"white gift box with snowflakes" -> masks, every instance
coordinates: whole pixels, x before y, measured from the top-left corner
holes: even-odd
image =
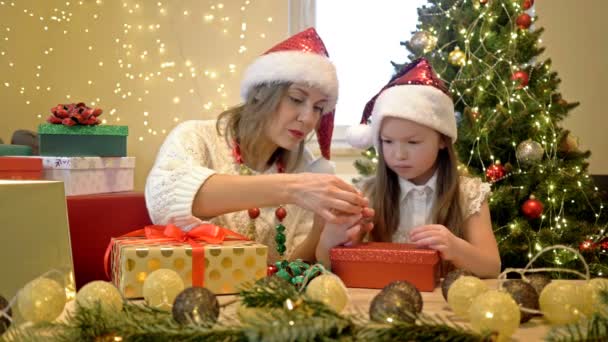
[[[134,179],[135,157],[42,157],[43,161],[43,178],[49,180],[63,181],[65,185],[65,192],[67,196],[82,195],[128,191],[132,191],[134,187]]]

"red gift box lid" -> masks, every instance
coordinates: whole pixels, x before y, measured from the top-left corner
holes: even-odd
[[[330,261],[361,262],[416,264],[436,264],[440,262],[440,255],[436,250],[419,248],[414,244],[382,242],[369,242],[352,246],[343,246],[332,248],[330,252]]]
[[[4,156],[0,158],[0,171],[42,171],[42,159],[38,158],[26,157],[22,157]]]

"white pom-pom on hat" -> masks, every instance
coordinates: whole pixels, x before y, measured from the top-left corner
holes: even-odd
[[[371,126],[363,124],[358,124],[360,125],[350,126],[346,131],[346,139],[349,144],[354,147],[362,149],[366,149],[373,146],[373,130]]]

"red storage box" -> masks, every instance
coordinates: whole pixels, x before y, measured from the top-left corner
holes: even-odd
[[[76,286],[80,288],[88,282],[96,280],[107,280],[104,269],[104,255],[107,247],[112,237],[117,237],[129,232],[143,227],[152,224],[148,214],[143,193],[133,192],[114,193],[77,196],[67,196],[67,204]]]
[[[340,277],[347,287],[380,289],[396,280],[407,281],[415,285],[419,291],[432,292],[439,282],[441,274],[441,259],[438,251],[418,248],[413,244],[388,243],[380,242],[371,242],[349,247],[335,247],[330,251],[331,271]]]
[[[25,180],[38,180],[42,179],[42,161],[40,158],[22,157],[16,157],[9,156],[5,157],[0,157],[0,179]]]

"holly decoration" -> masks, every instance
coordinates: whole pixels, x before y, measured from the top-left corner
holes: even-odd
[[[83,125],[87,125],[91,126],[100,124],[101,123],[98,117],[104,112],[99,108],[92,108],[87,106],[82,102],[75,104],[60,104],[50,109],[52,114],[52,115],[47,118],[47,122],[54,124],[62,124],[66,126]]]
[[[324,267],[320,264],[311,265],[299,259],[291,262],[284,260],[276,262],[275,266],[276,270],[273,274],[287,281],[298,288],[305,287],[310,281],[324,272]]]
[[[529,76],[527,72],[520,70],[512,74],[511,80],[519,82],[515,89],[521,89],[528,85],[529,81]]]
[[[535,219],[539,218],[542,214],[544,207],[541,201],[537,200],[534,196],[530,196],[530,198],[524,202],[521,208],[522,211],[525,216],[530,219]]]
[[[534,4],[534,0],[524,0],[522,5],[523,9],[527,10],[531,8]]]
[[[504,166],[499,163],[501,162],[498,162],[488,167],[486,171],[486,179],[493,183],[502,179],[506,174],[506,170]]]

